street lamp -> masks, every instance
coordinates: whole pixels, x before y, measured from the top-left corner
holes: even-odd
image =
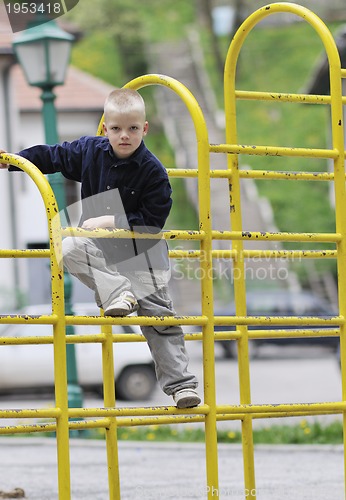
[[[41,98],[43,102],[43,112],[46,140],[47,144],[53,144],[58,142],[56,112],[54,103],[55,97],[53,90],[55,86],[63,84],[70,57],[70,52],[73,36],[65,32],[59,28],[55,21],[50,21],[43,24],[34,24],[30,27],[19,34],[13,42],[13,46],[17,59],[23,70],[29,85],[38,87],[42,89]]]
[[[42,19],[38,18],[35,25],[35,21],[16,37],[13,43],[14,50],[19,63],[23,69],[29,85],[41,88],[42,92],[41,97],[43,104],[43,114],[46,143],[52,145],[59,141],[57,129],[56,109],[54,102],[56,97],[53,92],[53,88],[64,83],[66,71],[69,63],[71,46],[74,37],[64,31],[53,21],[42,23]],[[78,383],[75,349],[74,344],[67,344],[67,371],[69,407],[82,407],[82,391]],[[66,208],[66,201],[63,176],[59,173],[47,175],[60,210]],[[71,277],[65,272],[65,314],[72,314],[71,297]],[[73,334],[74,330],[72,325],[67,325],[65,334]]]

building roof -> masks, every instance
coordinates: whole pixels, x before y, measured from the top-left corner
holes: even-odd
[[[71,66],[68,69],[64,85],[55,87],[54,91],[57,97],[56,102],[56,106],[59,111],[89,111],[93,110],[102,111],[105,99],[108,94],[114,87],[91,75]],[[12,67],[11,74],[13,87],[16,104],[22,112],[37,111],[41,110],[42,104],[40,97],[40,89],[28,86],[22,70],[17,63]],[[4,2],[0,2],[0,56],[13,54],[12,42],[14,36],[5,9]]]
[[[68,69],[64,85],[55,87],[54,92],[56,95],[56,106],[59,111],[71,112],[76,111],[89,111],[93,110],[102,111],[105,99],[110,92],[114,87],[70,65]],[[40,97],[41,91],[39,88],[29,86],[26,81],[22,70],[17,63],[12,70],[12,77],[15,99],[16,104],[22,112],[29,112],[41,110],[42,104]]]

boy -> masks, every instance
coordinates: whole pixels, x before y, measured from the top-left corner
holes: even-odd
[[[127,229],[147,233],[157,233],[162,230],[171,208],[171,189],[166,171],[160,162],[146,147],[142,139],[148,132],[144,101],[138,92],[130,89],[118,89],[111,92],[105,103],[103,128],[105,137],[83,137],[75,141],[52,146],[41,145],[22,150],[17,154],[33,162],[44,174],[61,172],[66,178],[81,182],[82,214],[80,226],[88,231],[98,228]],[[169,263],[167,245],[163,239],[119,239],[68,237],[63,240],[64,265],[70,273],[76,276],[86,285],[94,291],[96,303],[103,308],[105,316],[125,316],[137,310],[139,315],[154,316],[171,316],[175,314],[168,290]],[[147,341],[154,360],[158,380],[163,391],[172,396],[178,408],[196,407],[201,402],[196,390],[198,383],[196,377],[188,372],[188,358],[185,346],[183,332],[180,326],[142,326],[142,331]]]

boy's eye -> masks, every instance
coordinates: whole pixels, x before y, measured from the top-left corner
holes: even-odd
[[[138,130],[138,127],[137,126],[133,126],[132,125],[131,130]]]

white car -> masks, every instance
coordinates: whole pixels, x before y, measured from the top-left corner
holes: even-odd
[[[54,386],[53,344],[47,344],[34,345],[0,345],[0,392],[7,393],[22,391],[42,391],[50,389]],[[115,386],[118,399],[131,401],[136,400],[149,400],[156,387],[156,379],[154,366],[147,342],[121,342],[114,344]],[[102,395],[102,360],[101,343],[76,343],[75,347],[78,378],[78,383],[83,387],[95,390]],[[51,325],[24,324],[12,324],[1,330],[1,337],[26,337],[52,335],[53,329]],[[95,304],[73,304],[74,315],[99,315],[99,310]],[[18,313],[32,315],[51,314],[50,305],[34,305]],[[117,325],[113,327],[113,333],[125,333],[129,335],[136,333],[141,333],[139,326]],[[96,325],[83,326],[74,326],[74,333],[79,334],[94,334],[100,332],[100,326]]]

